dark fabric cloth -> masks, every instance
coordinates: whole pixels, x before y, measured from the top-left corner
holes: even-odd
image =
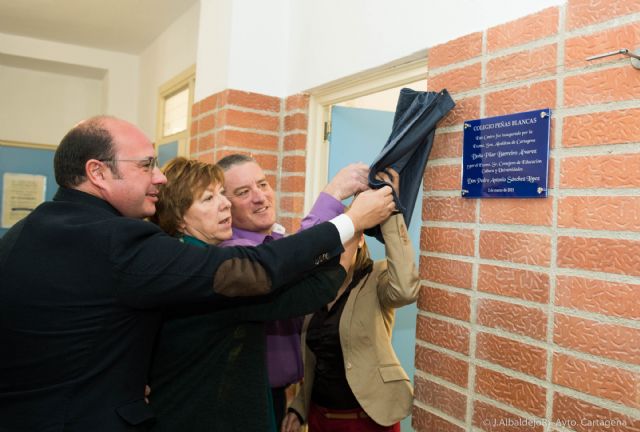
[[[271,390],[273,404],[273,408],[276,426],[279,432],[285,414],[287,406],[286,393],[286,387],[272,387]]]
[[[421,186],[425,168],[432,146],[437,122],[445,116],[455,105],[453,100],[445,88],[439,92],[425,92],[402,88],[398,100],[391,133],[381,152],[371,164],[369,175],[369,185],[373,188],[382,188],[386,183],[376,179],[376,175],[390,166],[400,174],[400,187],[399,196],[394,193],[394,199],[398,210],[403,214],[407,227],[409,227],[416,200]],[[365,231],[367,235],[375,237],[381,242],[385,243],[379,225]]]
[[[256,287],[256,271],[265,271],[256,264],[260,262],[271,278],[272,289],[279,288],[314,266],[315,259],[328,251],[342,251],[338,231],[332,224],[322,224],[296,235],[255,248],[201,248],[180,243],[149,222],[124,217],[105,201],[81,191],[61,188],[52,201],[41,204],[28,216],[9,230],[0,241],[0,345],[3,349],[0,359],[0,431],[77,432],[109,432],[146,430],[146,423],[154,417],[151,407],[143,401],[153,343],[161,323],[161,309],[197,302],[206,303],[210,309],[253,302],[265,302],[268,296],[230,299],[216,293],[217,281],[242,283],[249,293],[264,291],[264,286]],[[225,271],[218,276],[218,268],[231,270],[241,268],[242,272]]]
[[[401,432],[400,423],[396,423],[390,426],[383,426],[376,423],[360,408],[347,410],[331,410],[311,402],[309,411],[308,426],[308,432]]]
[[[243,306],[209,315],[202,306],[191,306],[167,313],[154,353],[148,382],[152,390],[150,400],[158,418],[152,431],[227,432],[263,431],[268,432],[278,431],[272,410],[277,398],[272,401],[265,361],[264,321],[305,314],[316,310],[333,299],[346,274],[336,258],[272,298],[270,303],[248,306]],[[204,244],[190,237],[184,237],[186,242]],[[281,401],[281,412],[285,410],[284,401]]]
[[[322,406],[333,409],[352,409],[360,406],[348,383],[344,367],[344,359],[340,342],[339,325],[342,314],[351,289],[357,285],[364,276],[371,272],[373,263],[370,259],[367,264],[355,274],[347,287],[329,310],[326,306],[314,313],[308,326],[306,343],[315,356],[316,360],[314,381],[311,398],[312,401]]]

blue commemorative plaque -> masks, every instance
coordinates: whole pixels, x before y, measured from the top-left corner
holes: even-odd
[[[551,118],[551,109],[538,110],[469,121],[464,122],[462,181],[462,196],[468,198],[497,197],[547,197],[549,138]]]

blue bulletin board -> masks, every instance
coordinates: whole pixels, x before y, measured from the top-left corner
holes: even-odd
[[[551,109],[538,110],[468,121],[464,122],[462,179],[461,194],[466,198],[504,197],[523,198],[538,198],[547,197],[549,142],[551,115]]]
[[[5,173],[18,174],[23,174],[42,175],[46,177],[45,190],[45,200],[51,200],[57,189],[53,168],[53,158],[56,148],[55,146],[49,145],[22,143],[6,141],[0,141],[0,194],[4,189],[3,178]],[[8,230],[0,227],[0,238]],[[2,214],[2,201],[0,198],[0,214]]]

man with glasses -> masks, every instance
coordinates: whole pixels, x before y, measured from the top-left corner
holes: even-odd
[[[319,256],[334,256],[342,252],[342,244],[358,230],[381,223],[394,208],[390,190],[363,193],[348,213],[302,233],[255,248],[197,248],[165,235],[158,227],[140,219],[153,215],[159,189],[167,180],[157,167],[153,145],[137,127],[117,118],[102,116],[79,123],[62,139],[54,158],[54,170],[59,189],[52,202],[45,202],[7,232],[0,242],[0,347],[0,431],[142,431],[154,414],[144,400],[144,390],[153,343],[160,324],[162,309],[197,302],[220,308],[257,300],[302,276],[317,264]]]

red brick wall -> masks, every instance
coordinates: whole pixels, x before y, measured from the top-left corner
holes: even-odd
[[[434,47],[429,51],[429,89],[448,88],[458,105],[440,124],[425,177],[420,269],[423,285],[418,304],[415,391],[413,426],[418,431],[566,431],[632,432],[640,430],[640,147],[640,72],[619,56],[587,64],[585,57],[607,51],[640,47],[640,0],[570,0],[565,4]],[[260,162],[277,192],[279,220],[291,231],[297,229],[302,212],[305,176],[308,111],[308,96],[295,95],[285,99],[228,89],[194,104],[189,155],[211,162],[233,152],[251,153]],[[460,199],[462,121],[547,107],[553,109],[549,193],[547,199]]]
[[[278,221],[291,232],[298,229],[303,210],[305,174],[306,141],[308,117],[308,96],[300,94],[285,99],[230,89],[210,96],[194,104],[192,111],[190,157],[210,162],[214,162],[231,153],[246,153],[254,157],[262,167],[276,193],[278,210]]]
[[[413,427],[419,431],[459,431],[476,429],[488,431],[640,431],[640,71],[632,68],[627,58],[613,57],[588,64],[587,56],[624,48],[640,48],[640,0],[570,0],[565,4],[434,47],[429,52],[429,89],[448,88],[458,105],[440,124],[425,177],[420,273],[424,283],[418,305],[415,392]],[[459,189],[463,121],[542,108],[553,108],[549,199],[461,199]]]

